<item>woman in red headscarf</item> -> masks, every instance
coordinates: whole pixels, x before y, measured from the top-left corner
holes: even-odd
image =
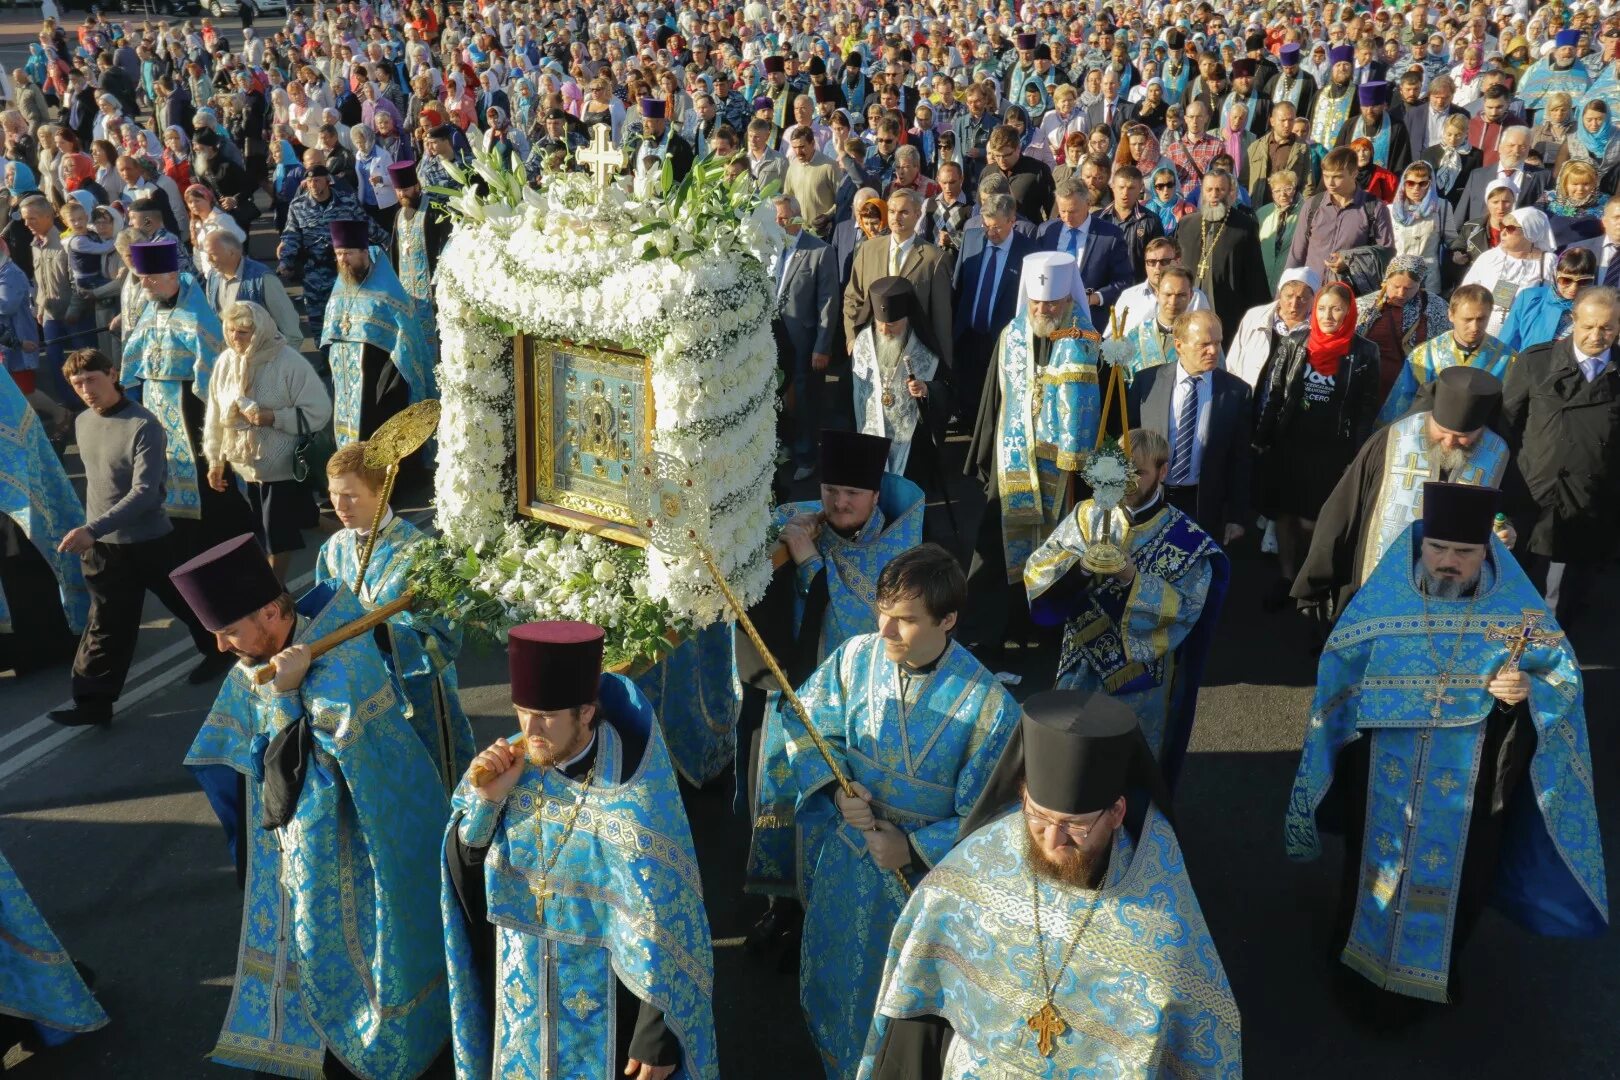
[[[1355,332],[1356,304],[1348,286],[1332,282],[1317,294],[1307,339],[1302,343],[1280,334],[1259,380],[1260,394],[1254,438],[1262,512],[1276,521],[1280,570],[1290,586],[1306,552],[1319,510],[1373,429],[1380,400],[1379,347]]]
[[[1370,196],[1378,199],[1387,204],[1392,203],[1399,187],[1399,179],[1392,171],[1377,164],[1374,160],[1374,146],[1371,138],[1357,137],[1348,144],[1357,153],[1357,185]]]

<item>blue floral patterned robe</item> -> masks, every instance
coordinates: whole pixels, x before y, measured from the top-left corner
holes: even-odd
[[[203,285],[190,273],[180,273],[180,291],[172,307],[151,300],[142,305],[137,323],[124,344],[122,379],[142,381],[140,401],[160,421],[166,434],[165,510],[171,518],[202,519],[198,453],[202,433],[190,431],[184,411],[185,395],[191,393],[201,402],[207,402],[210,373],[223,347],[221,322],[207,300]]]
[[[1156,313],[1126,335],[1135,344],[1135,349],[1125,368],[1127,382],[1133,382],[1137,374],[1152,367],[1178,362],[1173,337],[1166,338],[1162,345],[1158,330]]]
[[[339,277],[326,304],[320,344],[328,347],[335,399],[334,418],[336,442],[340,447],[360,438],[363,346],[370,344],[391,358],[408,385],[411,404],[437,395],[433,353],[428,343],[429,326],[421,321],[417,301],[404,291],[384,250],[374,244],[369,250],[373,268],[361,286],[352,286]]]
[[[1021,714],[1017,703],[966,649],[952,641],[931,672],[903,681],[880,636],[864,633],[840,645],[804,686],[800,695],[847,776],[871,790],[877,815],[903,829],[922,864],[907,875],[913,885],[949,852]],[[869,856],[861,833],[844,824],[832,797],[837,790],[832,773],[807,735],[793,732],[787,747],[801,797],[796,812],[800,895],[806,910],[800,969],[801,1002],[829,1079],[854,1078],[876,997],[890,935],[905,899],[892,872],[879,869]]]
[[[0,852],[0,1014],[32,1022],[41,1041],[47,1046],[60,1045],[76,1034],[95,1030],[107,1024],[108,1018],[80,976],[71,959],[37,909],[6,858]]]
[[[476,754],[472,728],[459,698],[456,660],[463,642],[460,628],[430,613],[409,610],[392,616],[383,626],[390,646],[384,656],[405,691],[410,722],[432,759],[445,792],[452,792]],[[426,540],[424,534],[408,521],[393,515],[383,525],[357,597],[368,610],[395,601],[410,588],[409,576],[418,547]],[[316,584],[341,583],[353,589],[364,539],[355,529],[343,529],[329,537],[322,545],[315,568]]]
[[[1550,55],[1531,66],[1525,73],[1518,93],[1527,111],[1540,114],[1545,108],[1547,97],[1556,92],[1566,92],[1578,104],[1586,96],[1591,77],[1590,69],[1577,58],[1564,71],[1556,68],[1554,58]],[[1538,115],[1537,120],[1545,118]]]
[[[466,847],[489,848],[484,863],[485,916],[495,927],[495,971],[480,973],[465,909],[447,870],[442,878],[441,902],[452,997],[456,1073],[460,1080],[513,1077],[537,1080],[609,1080],[615,1076],[615,1028],[635,1019],[616,1016],[617,982],[662,1010],[665,1023],[681,1042],[682,1062],[674,1077],[714,1080],[719,1076],[712,1014],[713,954],[696,858],[673,767],[646,700],[629,679],[608,673],[601,680],[595,773],[588,790],[553,767],[542,771],[528,767],[502,804],[487,803],[464,781],[454,795],[450,828]],[[541,909],[532,888],[542,881],[552,892]],[[495,988],[493,1017],[486,1006],[490,982]],[[570,817],[576,822],[566,844],[559,848]],[[627,776],[624,765],[634,757],[640,761]]]
[[[733,763],[736,745],[736,725],[742,701],[734,648],[734,625],[724,619],[691,636],[634,681],[651,704],[677,771],[690,783],[699,787],[716,778]]]
[[[435,321],[432,293],[432,273],[429,263],[426,229],[427,209],[425,205],[407,216],[403,205],[394,222],[394,238],[398,259],[397,276],[402,290],[415,304],[418,324],[424,328],[424,334],[429,343],[434,339]]]
[[[796,574],[794,636],[800,632],[805,598],[818,572],[827,572],[828,603],[822,619],[816,653],[818,665],[848,638],[876,630],[876,582],[884,566],[896,556],[921,543],[925,500],[921,488],[905,478],[887,473],[882,478],[876,510],[864,528],[854,537],[846,540],[830,528],[821,528],[817,541],[819,557],[782,571]],[[778,692],[771,692],[766,703],[746,885],[749,891],[773,895],[796,895],[793,813],[799,796],[785,743],[788,725],[801,735],[798,716],[782,717],[782,711],[791,708]],[[785,504],[774,511],[775,524],[781,526],[797,514],[820,512],[819,501]]]
[[[202,784],[233,843],[243,814],[248,844],[243,926],[232,999],[212,1059],[222,1064],[308,1080],[320,1078],[325,1048],[359,1076],[409,1079],[423,1073],[443,1049],[450,1026],[437,894],[439,853],[431,838],[441,835],[449,809],[432,760],[408,724],[401,691],[369,634],[315,658],[300,689],[283,695],[253,684],[254,667],[242,662],[232,669],[185,760]],[[291,821],[279,830],[261,829],[263,756],[270,739],[291,724],[309,724],[315,747]],[[294,642],[310,642],[362,616],[365,609],[346,587],[319,586],[301,599]],[[246,778],[246,806],[236,802],[237,773]]]
[[[85,523],[85,511],[31,406],[11,378],[0,371],[0,512],[11,518],[39,552],[56,577],[67,622],[74,632],[82,631],[89,613],[89,597],[84,581],[80,556],[55,550],[64,534]],[[13,633],[16,629],[4,592],[0,589],[0,633]]]
[[[1085,573],[1078,563],[1101,530],[1101,511],[1089,499],[1072,512],[1026,565],[1025,582],[1035,619],[1042,623],[1066,620],[1055,686],[1108,693],[1130,706],[1168,781],[1174,781],[1190,735],[1204,662],[1223,603],[1230,571],[1226,554],[1194,521],[1174,507],[1164,506],[1145,520],[1124,529],[1122,546],[1138,569],[1128,588],[1112,577],[1093,578],[1076,611],[1054,609],[1040,599],[1068,573]],[[1118,521],[1109,530],[1118,538]]]
[[[1484,687],[1507,659],[1507,644],[1486,638],[1485,628],[1517,629],[1526,611],[1544,614],[1543,629],[1557,630],[1541,599],[1502,543],[1494,538],[1478,598],[1424,600],[1414,580],[1422,522],[1408,528],[1344,610],[1321,655],[1318,683],[1285,823],[1286,850],[1293,859],[1311,859],[1321,854],[1315,814],[1333,782],[1337,757],[1354,739],[1371,738],[1360,894],[1342,960],[1382,989],[1428,1000],[1446,1001],[1451,943],[1487,718],[1495,703]],[[1528,703],[1537,741],[1528,776],[1509,808],[1493,899],[1498,907],[1532,932],[1553,936],[1597,936],[1607,927],[1606,881],[1594,799],[1580,672],[1573,651],[1563,640],[1527,649],[1520,664],[1533,685]],[[1449,664],[1445,680],[1430,652],[1432,632]]]
[[[1447,332],[1422,343],[1410,352],[1377,418],[1379,424],[1395,421],[1410,409],[1419,392],[1447,368],[1463,365],[1481,368],[1500,379],[1504,379],[1515,354],[1494,337],[1487,335],[1476,350],[1465,358],[1456,344],[1452,332]]]
[[[1239,1010],[1190,883],[1174,831],[1157,808],[1149,806],[1138,841],[1119,828],[1102,888],[1094,892],[1033,879],[1024,859],[1026,829],[1022,812],[1013,812],[976,831],[930,872],[908,902],[895,929],[859,1076],[869,1078],[889,1025],[895,1018],[943,1017],[953,1030],[944,1075],[952,1080],[1103,1077],[1147,1079],[1166,1076],[1238,1080],[1242,1074]],[[1039,981],[1032,897],[1038,887],[1046,966],[1055,973],[1080,923],[1088,919],[1071,962],[1061,970],[1052,1000],[1069,1029],[1057,1037],[1051,1057],[1041,1055],[1026,1021],[1046,1003]]]

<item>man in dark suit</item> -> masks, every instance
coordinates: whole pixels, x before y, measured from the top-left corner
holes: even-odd
[[[1440,143],[1442,135],[1441,126],[1447,116],[1454,115],[1467,115],[1464,110],[1452,104],[1456,86],[1449,75],[1440,74],[1429,85],[1426,101],[1405,109],[1403,118],[1411,148],[1411,160],[1415,161],[1423,157],[1425,150],[1431,145]],[[1403,87],[1406,79],[1403,75]]]
[[[868,287],[882,277],[901,276],[912,282],[916,297],[916,316],[912,326],[947,368],[952,368],[953,359],[950,263],[942,249],[924,240],[918,231],[923,209],[923,198],[912,189],[898,189],[887,198],[889,234],[874,237],[857,245],[851,264],[850,277],[843,294],[843,319],[846,342],[852,344],[859,330],[871,320]]]
[[[1126,125],[1134,121],[1137,107],[1125,99],[1119,74],[1110,67],[1104,70],[1101,98],[1086,108],[1086,131],[1101,126],[1108,126],[1116,139]]]
[[[1170,443],[1170,467],[1164,488],[1167,501],[1194,519],[1205,531],[1228,547],[1242,536],[1253,518],[1250,501],[1251,458],[1251,389],[1242,379],[1216,367],[1221,354],[1222,331],[1219,319],[1211,311],[1189,311],[1176,318],[1174,332],[1177,361],[1138,371],[1127,395],[1132,424],[1162,433]]]
[[[1122,291],[1133,283],[1135,277],[1128,242],[1119,227],[1092,215],[1091,196],[1088,188],[1076,178],[1069,178],[1057,186],[1056,217],[1042,225],[1036,235],[1038,248],[1065,252],[1076,255],[1087,291],[1093,328],[1101,331],[1107,328],[1110,309]]]
[[[97,91],[81,68],[74,68],[70,74],[69,89],[64,109],[63,123],[79,137],[81,151],[87,153],[93,138],[93,125],[98,112]]]
[[[983,198],[981,228],[964,233],[953,280],[955,356],[954,381],[961,399],[959,415],[970,418],[976,415],[990,357],[1003,328],[1016,316],[1021,268],[1025,256],[1040,249],[1034,239],[1014,229],[1016,213],[1011,195],[997,193]]]
[[[1486,212],[1485,189],[1492,181],[1501,178],[1519,191],[1514,208],[1536,205],[1547,189],[1547,175],[1544,170],[1527,167],[1524,162],[1531,147],[1531,128],[1520,125],[1506,128],[1498,145],[1499,156],[1495,166],[1485,165],[1472,170],[1458,205],[1458,221],[1465,222],[1483,218]]]
[[[1567,339],[1527,347],[1510,367],[1504,384],[1503,433],[1539,510],[1528,538],[1529,572],[1556,618],[1565,626],[1590,593],[1590,578],[1615,554],[1620,533],[1620,502],[1613,494],[1620,481],[1620,369],[1616,363],[1615,339],[1620,335],[1620,293],[1611,287],[1585,289],[1574,306],[1572,333]]]
[[[823,425],[820,413],[820,392],[831,355],[839,281],[834,249],[802,228],[802,211],[792,195],[780,195],[774,199],[777,222],[791,239],[775,263],[777,315],[772,327],[778,338],[778,355],[791,389],[791,438],[795,467],[794,480],[802,480],[812,473],[816,457],[815,435]]]

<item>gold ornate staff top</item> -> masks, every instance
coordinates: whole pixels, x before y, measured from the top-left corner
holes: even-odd
[[[367,468],[381,468],[386,470],[382,491],[370,529],[361,550],[353,590],[357,597],[361,596],[363,580],[375,547],[378,530],[388,507],[401,462],[425,443],[435,433],[441,414],[440,402],[436,399],[426,399],[409,406],[384,422],[366,441],[364,461]]]

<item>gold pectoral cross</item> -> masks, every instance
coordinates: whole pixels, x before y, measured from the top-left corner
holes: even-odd
[[[1523,652],[1532,645],[1549,645],[1563,638],[1563,632],[1539,629],[1539,624],[1546,616],[1545,612],[1532,609],[1521,609],[1522,621],[1519,627],[1488,627],[1485,632],[1486,640],[1508,642],[1508,660],[1499,674],[1511,674],[1518,671]]]
[[[548,900],[555,896],[555,892],[544,879],[536,883],[531,883],[530,888],[536,902],[536,921],[540,922],[544,920],[545,907]]]
[[[1450,674],[1441,674],[1438,689],[1424,693],[1425,698],[1433,702],[1433,706],[1431,710],[1431,718],[1436,719],[1441,718],[1444,705],[1455,704],[1457,699],[1452,695],[1447,694],[1450,678]]]
[[[1068,1026],[1049,999],[1041,1009],[1027,1019],[1026,1026],[1036,1033],[1038,1050],[1044,1057],[1051,1057],[1055,1049],[1055,1039],[1068,1031]]]

